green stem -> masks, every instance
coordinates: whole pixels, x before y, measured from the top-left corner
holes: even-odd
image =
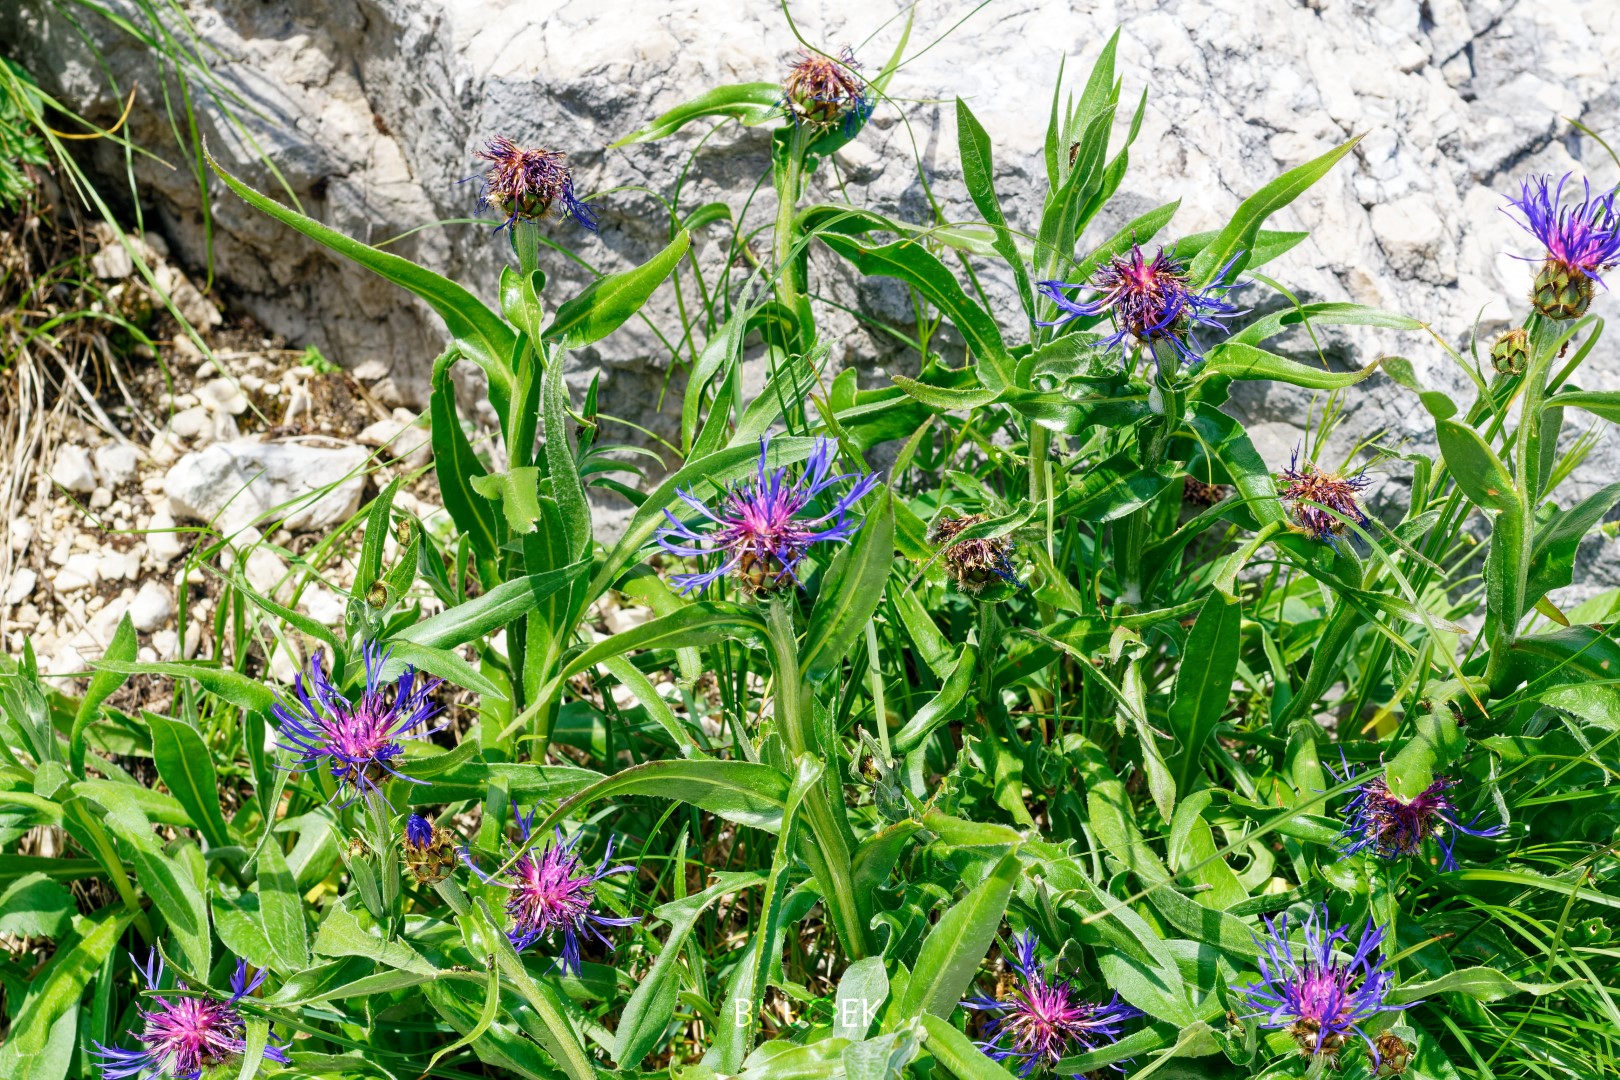
[[[798,317],[800,325],[795,339],[787,343],[787,352],[806,345],[813,336],[808,319],[808,308],[794,262],[794,250],[800,238],[796,224],[797,209],[803,182],[805,157],[808,140],[808,126],[796,124],[789,139],[785,161],[775,174],[778,205],[773,239],[775,264],[778,274],[776,285],[778,300]]]
[[[1155,341],[1152,346],[1155,362],[1152,383],[1157,398],[1155,419],[1143,425],[1139,456],[1144,471],[1157,474],[1167,457],[1170,440],[1182,424],[1186,408],[1186,393],[1175,382],[1181,363],[1179,355],[1169,342]],[[1143,574],[1142,559],[1150,533],[1154,507],[1149,503],[1132,512],[1117,527],[1115,543],[1115,570],[1119,585],[1120,601],[1133,609],[1145,600],[1142,594]]]
[[[817,784],[804,797],[803,809],[812,833],[800,843],[800,853],[818,882],[833,925],[851,960],[864,958],[870,952],[864,911],[854,887],[850,835],[835,813],[826,785],[837,784],[836,779]],[[775,688],[774,713],[777,725],[796,770],[798,760],[806,755],[817,756],[808,723],[809,686],[799,671],[791,595],[776,595],[767,603],[767,622]]]

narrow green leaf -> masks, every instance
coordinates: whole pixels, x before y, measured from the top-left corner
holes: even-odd
[[[630,270],[605,276],[593,282],[580,293],[562,304],[544,334],[544,340],[559,342],[564,348],[577,349],[602,339],[640,310],[655,289],[674,271],[690,245],[690,235],[683,229],[664,249],[647,262]]]
[[[893,538],[894,518],[891,494],[886,489],[868,515],[852,545],[839,554],[829,571],[811,615],[799,659],[802,677],[815,684],[839,670],[848,651],[865,630],[881,602],[894,554]]]
[[[258,893],[266,940],[281,963],[277,969],[284,975],[301,971],[309,965],[310,957],[301,896],[278,842],[273,839],[260,849],[258,860]]]
[[[552,826],[573,814],[577,810],[609,796],[623,794],[648,795],[684,802],[735,823],[770,832],[779,831],[790,783],[787,777],[771,765],[741,761],[703,760],[656,760],[625,768],[565,800],[530,835],[548,835]]]
[[[1022,871],[1016,850],[1003,856],[988,876],[948,909],[925,937],[910,978],[898,1002],[901,1017],[917,1017],[926,1013],[947,1019],[956,1008],[995,937],[1013,889]]]
[[[94,673],[74,718],[70,736],[70,769],[77,776],[83,776],[86,751],[85,740],[87,730],[97,717],[102,703],[127,681],[129,675],[107,668],[100,668]],[[134,628],[127,612],[120,619],[103,656],[103,660],[126,663],[135,660],[138,644]]]
[[[1223,714],[1234,683],[1240,649],[1242,612],[1240,603],[1213,589],[1201,608],[1188,639],[1177,673],[1167,723],[1178,745],[1178,790],[1190,792],[1202,765],[1202,750]]]
[[[584,570],[585,564],[581,561],[559,569],[506,581],[485,593],[402,630],[392,640],[402,640],[435,649],[449,649],[478,639],[501,628],[535,608],[554,592],[565,586]]]
[[[666,138],[690,122],[709,116],[733,118],[745,126],[756,126],[782,116],[781,87],[779,83],[757,82],[714,87],[696,98],[662,114],[644,127],[610,144],[609,149]]]

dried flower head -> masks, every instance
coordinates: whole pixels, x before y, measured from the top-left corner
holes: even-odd
[[[310,771],[325,764],[349,802],[363,794],[379,794],[381,784],[393,777],[424,784],[398,773],[391,762],[404,753],[403,739],[426,736],[423,727],[441,708],[430,700],[442,679],[419,679],[414,669],[407,667],[396,682],[391,700],[380,684],[388,655],[377,642],[368,642],[362,647],[367,681],[359,702],[349,702],[327,678],[322,650],[314,653],[308,670],[294,678],[294,702],[278,701],[273,708],[283,748],[295,755],[295,771]]]
[[[1342,842],[1346,853],[1370,851],[1384,860],[1418,856],[1429,839],[1434,838],[1440,851],[1442,870],[1456,870],[1454,847],[1458,834],[1487,838],[1501,835],[1502,826],[1478,829],[1479,814],[1463,824],[1458,809],[1446,793],[1458,783],[1454,779],[1436,775],[1426,789],[1410,800],[1403,799],[1390,790],[1383,774],[1368,778],[1355,792],[1345,808]],[[1347,770],[1346,780],[1353,775]]]
[[[1565,174],[1553,188],[1551,175],[1523,180],[1519,199],[1510,200],[1508,209],[1517,210],[1523,219],[1517,222],[1543,244],[1546,257],[1533,285],[1532,302],[1538,313],[1556,320],[1577,318],[1585,313],[1592,299],[1594,282],[1602,284],[1600,272],[1620,263],[1620,216],[1614,207],[1618,188],[1594,198],[1588,181],[1583,180],[1583,199],[1574,205],[1562,206],[1564,189],[1573,174]]]
[[[1212,506],[1229,496],[1229,489],[1224,485],[1209,483],[1189,475],[1185,479],[1183,490],[1183,500],[1188,503],[1205,506]]]
[[[1288,468],[1278,475],[1279,497],[1287,505],[1294,526],[1307,535],[1335,547],[1348,528],[1344,518],[1359,525],[1367,524],[1368,519],[1359,504],[1358,493],[1372,481],[1364,472],[1348,477],[1320,469],[1309,461],[1299,465],[1299,451],[1296,447]]]
[[[961,1001],[963,1008],[992,1014],[992,1019],[983,1027],[987,1040],[977,1044],[986,1055],[999,1062],[1019,1062],[1018,1075],[1028,1076],[1040,1067],[1050,1069],[1063,1059],[1119,1040],[1124,1023],[1142,1015],[1140,1011],[1120,1001],[1117,994],[1104,1004],[1085,999],[1067,980],[1050,980],[1036,957],[1036,938],[1028,932],[1014,939],[1016,955],[1007,959],[1020,979],[1006,1000],[982,996]]]
[[[571,218],[589,231],[597,232],[598,222],[589,205],[576,198],[571,170],[563,153],[542,147],[522,148],[506,136],[496,136],[474,154],[491,165],[482,176],[478,208],[493,207],[507,216],[501,228],[509,227],[516,221],[539,222],[555,209],[563,218]]]
[[[595,885],[604,878],[616,874],[633,872],[633,866],[610,866],[614,845],[610,837],[602,862],[593,872],[583,866],[575,848],[581,835],[566,840],[558,828],[553,842],[542,850],[523,849],[503,876],[493,877],[480,871],[465,848],[461,854],[466,863],[484,882],[506,889],[510,894],[505,906],[512,923],[506,936],[519,953],[538,941],[560,932],[564,940],[560,964],[563,971],[580,973],[579,934],[589,932],[610,949],[613,945],[597,928],[636,925],[640,919],[598,915],[593,909]],[[534,814],[523,815],[513,808],[525,844],[529,840]]]
[[[831,439],[819,439],[806,462],[802,475],[790,481],[788,467],[768,470],[768,437],[761,439],[756,478],[725,489],[717,509],[711,509],[689,491],[676,491],[685,504],[715,527],[701,533],[666,510],[667,525],[659,529],[656,540],[666,552],[685,557],[721,556],[716,566],[705,572],[673,575],[671,579],[684,594],[700,590],[731,572],[751,595],[761,595],[798,582],[796,568],[812,545],[827,541],[847,541],[861,527],[862,519],[851,514],[852,507],[880,484],[872,473],[833,474],[832,469],[836,448]],[[851,486],[823,513],[815,514],[811,504],[825,491],[847,481]]]
[[[990,591],[999,591],[1000,586],[1023,587],[1011,558],[1016,544],[1006,537],[992,537],[956,539],[961,533],[986,519],[982,515],[940,518],[933,526],[928,537],[930,543],[943,548],[942,559],[947,574],[963,593],[977,599]]]
[[[840,126],[845,137],[854,135],[872,113],[873,104],[867,92],[867,85],[858,72],[859,65],[850,49],[846,47],[838,59],[805,50],[784,81],[782,91],[783,107],[794,123],[825,131]]]
[[[240,959],[231,981],[233,995],[227,1003],[207,996],[164,996],[154,993],[150,1007],[136,1010],[144,1028],[135,1037],[143,1046],[138,1050],[126,1050],[94,1044],[104,1080],[126,1080],[133,1077],[196,1080],[206,1071],[245,1053],[245,1025],[235,1005],[258,988],[267,976],[263,969],[248,981],[245,961]],[[149,991],[158,991],[165,965],[154,949],[144,966],[134,963]],[[284,1065],[290,1061],[273,1034],[264,1054],[265,1059]]]
[[[1303,948],[1298,956],[1289,940],[1288,915],[1265,921],[1268,933],[1260,942],[1263,952],[1259,960],[1260,981],[1238,989],[1246,1005],[1264,1028],[1287,1030],[1306,1055],[1323,1056],[1333,1065],[1351,1033],[1361,1036],[1376,1061],[1379,1051],[1360,1025],[1378,1014],[1411,1006],[1388,1004],[1385,999],[1395,977],[1386,967],[1380,950],[1386,931],[1369,920],[1349,956],[1337,955],[1336,946],[1350,947],[1348,926],[1331,929],[1325,905],[1307,915],[1303,928]]]
[[[404,862],[415,879],[420,883],[428,885],[437,884],[448,876],[457,859],[452,835],[445,829],[433,825],[420,815],[412,814],[407,821],[402,846]]]
[[[1198,291],[1190,287],[1183,264],[1161,247],[1150,261],[1146,259],[1140,246],[1134,243],[1128,253],[1114,256],[1097,269],[1090,283],[1068,283],[1052,280],[1039,282],[1038,289],[1064,312],[1056,319],[1041,325],[1060,325],[1076,318],[1093,318],[1108,314],[1113,317],[1116,332],[1101,342],[1106,349],[1123,348],[1128,338],[1147,345],[1157,342],[1169,343],[1184,363],[1197,363],[1203,356],[1193,333],[1195,326],[1223,327],[1225,320],[1241,313],[1223,294],[1243,283],[1222,283],[1236,256],[1215,276],[1215,282]],[[1084,301],[1068,298],[1065,290],[1089,288],[1097,295]]]

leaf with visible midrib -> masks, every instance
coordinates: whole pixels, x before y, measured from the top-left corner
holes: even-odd
[[[905,1019],[926,1013],[948,1018],[970,984],[994,937],[1021,870],[1016,850],[1005,854],[989,875],[945,912],[923,941],[914,970],[900,998],[899,1015]]]

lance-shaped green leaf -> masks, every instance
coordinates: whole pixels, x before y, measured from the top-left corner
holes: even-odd
[[[585,564],[580,562],[554,570],[526,576],[505,582],[486,593],[457,605],[400,631],[394,638],[438,649],[448,649],[482,638],[532,610],[553,593],[566,585],[584,570]]]
[[[1213,589],[1205,600],[1188,638],[1176,678],[1167,720],[1178,746],[1177,784],[1182,792],[1189,792],[1201,766],[1202,750],[1223,714],[1232,689],[1240,651],[1242,610],[1239,602]]]
[[[276,693],[263,683],[232,670],[223,668],[210,661],[139,662],[128,663],[104,660],[94,663],[91,667],[127,674],[146,674],[166,676],[177,680],[188,679],[239,708],[263,712],[268,711],[276,701]]]
[[[435,360],[432,373],[432,390],[430,400],[431,428],[435,473],[445,506],[461,533],[469,538],[475,549],[484,558],[493,559],[501,541],[500,511],[474,488],[474,481],[487,472],[461,427],[456,408],[455,387],[449,372],[460,353],[452,348]]]
[[[507,365],[516,336],[510,327],[474,295],[456,283],[399,256],[366,245],[332,229],[249,188],[209,157],[209,164],[231,190],[255,208],[420,297],[443,319],[459,348],[489,374],[492,395],[505,394],[504,401],[510,401],[511,375]]]
[[[1170,478],[1142,469],[1132,458],[1129,451],[1121,452],[1084,471],[1080,478],[1057,496],[1053,512],[1055,516],[1068,516],[1084,521],[1099,523],[1111,521],[1130,513],[1152,501],[1170,482]]]
[[[1620,423],[1620,391],[1565,391],[1547,398],[1544,403],[1544,409],[1558,408],[1572,406],[1580,408],[1615,423]]]
[[[735,118],[745,126],[755,126],[783,116],[781,87],[779,83],[757,82],[715,87],[696,98],[663,113],[644,127],[612,143],[608,149],[614,149],[636,143],[654,141],[667,137],[693,121],[707,117]]]
[[[1236,256],[1233,272],[1240,272],[1248,263],[1247,253],[1253,248],[1261,227],[1270,215],[1285,207],[1319,180],[1360,141],[1359,135],[1316,159],[1290,170],[1264,186],[1241,204],[1231,220],[1212,242],[1199,253],[1189,269],[1189,279],[1197,286],[1207,285],[1224,266]]]
[[[77,1007],[91,979],[103,965],[134,915],[130,910],[104,907],[91,916],[76,920],[73,936],[59,943],[49,961],[30,978],[28,992],[10,1026],[8,1037],[0,1049],[0,1075],[18,1080],[45,1080],[51,1074],[42,1068],[53,1029],[61,1018]],[[58,1071],[54,1075],[58,1078],[65,1074]]]
[[[1313,324],[1336,325],[1364,325],[1403,330],[1421,330],[1424,324],[1420,321],[1404,315],[1358,304],[1342,302],[1322,302],[1296,306],[1265,315],[1228,338],[1221,347],[1236,344],[1255,346],[1291,328]]]
[[[188,724],[149,712],[143,714],[152,736],[154,763],[165,786],[186,809],[192,825],[203,835],[211,847],[222,847],[232,843],[219,804],[220,790],[213,763],[213,756],[199,732]]]
[[[86,732],[99,713],[102,703],[127,681],[129,674],[102,667],[92,677],[74,718],[70,736],[70,769],[76,775],[83,776],[86,751]],[[104,659],[116,662],[130,662],[136,660],[138,641],[127,611],[119,620],[111,641],[104,652]]]
[[[996,934],[1013,889],[1022,871],[1016,850],[1006,853],[986,877],[946,911],[924,939],[915,965],[899,999],[899,1016],[907,1018],[929,1014],[948,1019],[965,993]]]
[[[1516,980],[1496,968],[1480,966],[1454,970],[1436,978],[1406,983],[1391,990],[1385,999],[1391,1004],[1399,1005],[1424,1000],[1433,1000],[1436,995],[1444,993],[1459,993],[1478,1001],[1490,1002],[1502,1000],[1520,993],[1537,996],[1553,993],[1571,984],[1567,983],[1539,983]]]
[[[1034,319],[1033,295],[1024,258],[1015,245],[1005,220],[994,185],[994,170],[991,144],[987,133],[962,99],[958,96],[956,104],[959,151],[965,185],[971,198],[985,220],[994,231],[993,245],[996,251],[1011,267],[1021,304],[1029,318]]]
[[[648,795],[683,802],[738,824],[773,832],[779,830],[790,784],[786,775],[769,765],[749,761],[691,760],[656,760],[623,769],[568,798],[529,834],[533,836],[548,836],[550,828],[583,807],[613,795]]]
[[[682,229],[667,246],[647,262],[630,270],[604,276],[587,286],[581,293],[562,304],[542,336],[547,341],[554,341],[569,349],[577,349],[602,339],[640,310],[652,293],[674,270],[689,248],[690,234]]]
[[[703,912],[720,900],[766,882],[768,876],[759,872],[723,872],[718,874],[716,883],[699,893],[659,906],[651,914],[669,924],[669,932],[652,967],[642,979],[621,1013],[615,1033],[612,1054],[622,1068],[634,1069],[655,1049],[674,1015],[680,983],[679,955]]]
[[[284,974],[292,974],[309,966],[310,956],[300,893],[278,842],[273,839],[260,848],[258,863],[258,888],[260,909],[266,941],[279,962],[277,969]]]
[[[847,652],[864,630],[881,601],[894,555],[894,518],[891,494],[885,490],[853,541],[834,560],[811,615],[799,659],[801,674],[811,682],[819,682],[839,669]]]
[[[1251,345],[1228,341],[1211,348],[1206,355],[1203,371],[1227,376],[1236,380],[1263,380],[1281,382],[1312,389],[1330,390],[1346,388],[1365,380],[1380,368],[1376,362],[1353,372],[1335,372],[1294,361]]]
[[[821,240],[849,261],[864,275],[892,277],[912,285],[945,314],[967,341],[968,347],[977,361],[981,382],[990,389],[999,390],[1010,384],[1012,360],[994,319],[985,309],[967,295],[957,280],[939,260],[919,243],[903,240],[877,247],[867,246],[851,238],[823,232]]]
[[[893,739],[894,749],[900,754],[908,753],[922,743],[933,730],[956,716],[963,700],[972,685],[977,656],[976,642],[971,637],[960,648],[944,684],[938,692],[921,706]]]

